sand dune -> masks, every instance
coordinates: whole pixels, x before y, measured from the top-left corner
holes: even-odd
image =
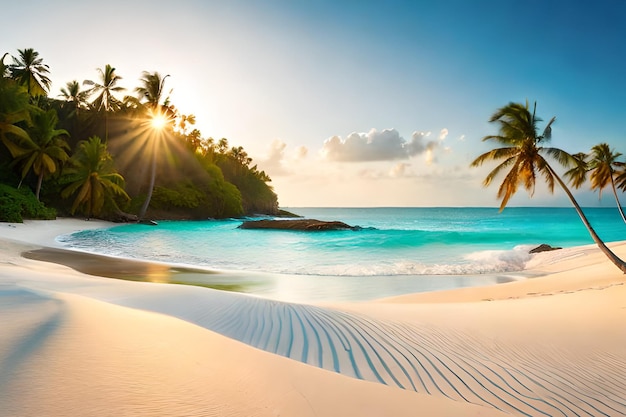
[[[449,399],[483,405],[518,415],[613,415],[626,412],[626,373],[619,372],[606,386],[602,380],[616,370],[626,370],[626,332],[618,333],[596,347],[594,343],[626,319],[625,309],[592,311],[607,297],[617,300],[625,293],[624,286],[613,286],[597,297],[599,292],[566,297],[562,300],[544,298],[505,303],[484,303],[478,306],[464,304],[450,308],[414,306],[408,309],[388,309],[386,314],[375,312],[370,303],[356,307],[328,308],[280,302],[232,293],[181,287],[162,293],[124,292],[125,298],[116,302],[136,308],[155,311],[179,318],[257,348],[347,376]],[[552,313],[556,302],[570,314]],[[592,312],[576,309],[584,301]],[[458,322],[450,317],[452,312],[462,318]],[[588,314],[596,315],[590,323]],[[473,323],[466,323],[471,316]]]
[[[557,254],[535,256],[535,270],[547,276],[490,287],[411,295],[372,302],[326,306],[289,303],[195,287],[120,281],[84,275],[64,266],[20,258],[24,243],[37,244],[37,226],[28,225],[8,236],[22,244],[0,239],[0,328],[5,329],[0,336],[0,415],[76,415],[147,415],[266,416],[275,415],[373,416],[390,415],[468,416],[476,415],[565,416],[626,416],[626,288],[624,276],[591,247],[574,248]],[[58,234],[77,225],[71,221],[46,226]],[[626,245],[612,245],[624,257]]]
[[[411,415],[416,408],[425,407],[440,415],[497,415],[481,408],[431,398],[330,373],[254,349],[186,323],[169,317],[123,308],[74,295],[64,295],[54,300],[57,310],[44,312],[38,326],[3,336],[3,355],[6,345],[13,346],[8,356],[1,355],[0,415],[7,416],[263,416],[292,415],[305,416],[322,415],[334,416],[357,415]],[[49,303],[49,299],[22,293],[20,303],[27,297],[31,308],[38,303]],[[3,325],[8,314],[12,319],[20,318],[25,311],[15,311],[3,304]]]

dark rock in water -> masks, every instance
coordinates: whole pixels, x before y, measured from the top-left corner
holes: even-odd
[[[345,223],[338,221],[321,221],[313,219],[274,220],[265,219],[261,220],[245,221],[238,227],[244,229],[268,229],[289,230],[312,231],[339,230],[360,230],[361,228],[357,226],[351,226]]]
[[[547,244],[542,244],[537,247],[533,249],[530,250],[529,253],[532,254],[541,252],[550,251],[561,249],[563,248],[559,247],[553,247]]]

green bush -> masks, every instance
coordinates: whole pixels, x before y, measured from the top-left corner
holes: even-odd
[[[242,197],[240,192],[236,186],[230,183],[226,182],[223,185],[223,210],[221,214],[222,217],[235,217],[239,216],[243,214],[242,201]]]
[[[48,220],[56,218],[56,210],[47,207],[37,199],[30,189],[26,188],[16,189],[4,184],[0,184],[0,221],[7,222],[22,223],[24,218],[29,219],[43,219]]]
[[[151,204],[155,208],[168,210],[175,208],[188,208],[190,209],[197,208],[200,204],[203,198],[203,193],[198,190],[191,182],[187,181],[178,184],[173,188],[167,188],[158,186],[154,188]]]

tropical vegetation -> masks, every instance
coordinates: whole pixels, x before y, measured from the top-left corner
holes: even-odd
[[[626,164],[618,159],[622,154],[613,150],[607,143],[601,143],[592,147],[588,164],[590,172],[591,189],[598,190],[600,196],[603,189],[610,185],[620,214],[624,222],[626,222],[626,218],[617,193],[615,177],[618,172],[623,171]]]
[[[75,197],[71,210],[73,215],[78,209],[89,217],[100,215],[106,202],[109,208],[119,212],[119,208],[116,202],[116,196],[124,200],[131,200],[124,189],[125,182],[122,176],[116,172],[112,158],[107,149],[107,145],[102,143],[100,137],[94,136],[85,141],[79,142],[76,151],[71,159],[69,167],[65,170],[67,185],[61,192],[61,198]]]
[[[0,60],[0,221],[19,221],[23,218],[52,218],[56,215],[95,217],[111,220],[127,221],[141,218],[198,219],[231,217],[253,214],[274,214],[278,212],[277,196],[270,185],[271,179],[255,165],[241,146],[230,146],[227,139],[216,140],[205,136],[195,127],[195,115],[183,114],[171,103],[166,85],[170,76],[144,70],[130,96],[120,84],[121,77],[116,68],[108,64],[97,70],[97,77],[92,80],[71,80],[66,82],[57,99],[49,96],[52,81],[49,67],[33,48],[18,50],[15,56],[5,53]]]
[[[520,185],[533,195],[538,177],[543,179],[549,191],[553,193],[555,182],[563,189],[594,241],[605,255],[622,271],[626,274],[626,263],[607,247],[592,227],[579,204],[566,184],[549,162],[550,159],[567,170],[564,176],[569,179],[576,188],[584,182],[587,172],[591,172],[592,188],[600,190],[613,181],[614,168],[623,168],[623,164],[615,163],[619,155],[603,144],[593,147],[590,160],[583,152],[573,155],[561,149],[547,146],[552,137],[552,125],[557,118],[552,117],[540,133],[538,124],[543,120],[536,115],[536,102],[531,111],[528,102],[524,103],[511,103],[498,109],[492,116],[488,122],[498,124],[498,134],[485,136],[482,140],[495,142],[499,146],[478,156],[470,165],[476,168],[486,162],[497,161],[497,165],[485,178],[483,185],[488,186],[500,175],[505,175],[496,195],[501,201],[500,210],[504,209],[512,196],[516,193]]]

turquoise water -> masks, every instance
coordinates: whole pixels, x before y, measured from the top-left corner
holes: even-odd
[[[397,284],[399,288],[390,292],[386,288],[371,288],[372,294],[346,298],[363,298],[400,293],[404,291],[425,290],[471,285],[484,285],[486,279],[498,280],[524,270],[525,263],[530,259],[529,249],[543,243],[564,247],[593,244],[591,239],[573,208],[508,208],[500,214],[496,208],[292,208],[288,210],[305,217],[323,220],[339,220],[349,224],[361,226],[362,230],[311,232],[239,229],[242,219],[195,221],[161,221],[158,226],[135,224],[122,225],[103,230],[84,231],[59,237],[59,241],[71,248],[110,255],[194,266],[244,275],[258,273],[289,277],[280,281],[282,285],[304,285],[296,291],[308,291],[324,280],[347,285],[346,292],[364,283],[378,287],[383,281],[389,288]],[[599,235],[607,241],[626,240],[626,227],[615,208],[586,208],[585,212]],[[406,288],[409,281],[419,283],[418,287]]]

